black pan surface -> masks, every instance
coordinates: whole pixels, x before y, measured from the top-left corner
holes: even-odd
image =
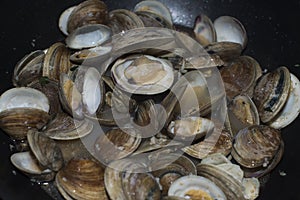
[[[300,2],[296,0],[281,1],[263,0],[244,1],[238,0],[193,0],[187,1],[161,0],[169,7],[176,22],[183,25],[192,26],[196,15],[202,13],[208,15],[212,20],[221,15],[230,15],[239,19],[244,25],[248,33],[249,40],[247,48],[244,54],[252,56],[261,64],[262,69],[271,70],[283,65],[288,67],[291,72],[300,78],[300,30],[299,26],[300,16]],[[57,25],[58,18],[62,11],[73,5],[78,4],[81,0],[65,0],[61,1],[45,0],[33,0],[29,1],[17,0],[2,0],[0,10],[0,50],[0,94],[12,87],[11,79],[14,66],[25,54],[37,49],[45,49],[55,42],[64,40],[64,36],[60,32]],[[285,143],[285,152],[282,161],[273,171],[266,185],[261,192],[259,200],[300,200],[300,194],[299,188],[300,172],[299,168],[300,156],[299,134],[300,128],[300,117],[281,132]],[[41,200],[52,199],[37,185],[31,183],[29,179],[15,169],[11,164],[9,158],[12,153],[9,146],[14,143],[0,130],[0,199],[9,200],[37,199]],[[118,1],[105,1],[110,9],[119,8],[131,9],[136,4],[137,0]]]

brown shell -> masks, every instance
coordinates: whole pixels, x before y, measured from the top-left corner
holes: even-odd
[[[230,99],[234,98],[233,97],[242,93],[248,94],[251,98],[252,96],[254,87],[257,79],[256,68],[257,64],[259,66],[257,62],[252,58],[248,56],[241,56],[236,59],[228,66],[226,66],[220,69],[221,76],[224,82],[225,89],[227,97]]]
[[[283,107],[288,97],[291,83],[291,80],[289,70],[285,67],[280,67],[275,70],[264,75],[259,79],[255,87],[253,98],[255,104],[256,104],[260,117],[260,118],[263,123],[267,123],[271,121],[280,111]]]
[[[101,134],[98,138],[95,143],[95,151],[97,158],[106,163],[108,163],[114,160],[120,159],[125,157],[129,155],[135,151],[138,147],[141,142],[141,138],[137,135],[131,130],[124,130],[117,128],[119,129],[112,129],[105,133],[106,134]]]
[[[69,161],[67,165],[58,172],[56,176],[56,183],[59,191],[62,191],[62,194],[66,194],[70,197],[76,199],[89,200],[108,199],[105,191],[104,184],[104,168],[94,161],[86,159],[78,159]]]
[[[248,127],[241,130],[236,135],[231,154],[236,161],[241,165],[248,168],[253,168],[262,166],[266,167],[276,154],[281,144],[282,140],[280,131],[279,131],[268,126],[262,125],[255,125]]]
[[[44,134],[44,133],[36,131],[29,131],[27,135],[27,139],[31,149],[33,153],[39,162],[43,167],[48,168],[54,171],[58,171],[63,165],[64,162],[60,148],[57,145],[54,140],[53,140]]]
[[[27,135],[28,130],[32,129],[37,130],[41,129],[45,124],[47,124],[50,119],[50,117],[48,113],[44,111],[39,109],[27,108],[13,108],[15,109],[11,109],[0,112],[0,126],[2,130],[8,134],[11,138],[19,140],[25,139]]]
[[[90,24],[106,24],[108,19],[108,11],[107,6],[103,1],[99,0],[86,0],[76,6],[74,10],[71,13],[69,17],[67,25],[67,29],[68,33],[71,33],[76,29],[85,25]]]

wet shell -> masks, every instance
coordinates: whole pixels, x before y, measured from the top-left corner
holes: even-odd
[[[77,5],[70,7],[63,11],[60,16],[59,19],[58,25],[60,30],[64,35],[68,35],[69,34],[67,28],[68,21],[71,14],[76,7]]]
[[[281,110],[284,106],[288,98],[289,93],[291,85],[291,77],[289,71],[286,67],[280,67],[275,70],[264,75],[259,79],[255,87],[253,98],[255,104],[256,104],[260,117],[260,118],[263,123],[267,123],[271,121]]]
[[[217,40],[218,42],[227,41],[237,43],[241,45],[243,49],[246,47],[247,41],[247,34],[245,29],[242,23],[237,19],[233,17],[229,16],[221,16],[214,20],[214,25],[216,32],[217,36]]]
[[[216,42],[216,34],[215,29],[212,22],[209,17],[203,14],[200,15],[195,18],[194,29],[194,33],[197,40],[201,45],[205,46],[211,43]]]
[[[39,162],[43,167],[48,168],[54,171],[56,171],[60,170],[63,165],[64,161],[60,148],[57,145],[54,140],[53,140],[41,132],[33,131],[29,131],[27,135],[27,139],[31,149],[33,153]]]
[[[253,168],[262,166],[267,167],[272,159],[277,153],[280,147],[282,139],[281,138],[281,132],[268,126],[262,125],[254,125],[247,128],[240,130],[237,134],[234,141],[232,151],[231,153],[234,159],[241,165],[248,168]]]
[[[58,172],[55,180],[58,188],[62,195],[67,199],[73,198],[76,199],[89,200],[108,199],[105,191],[104,184],[104,168],[94,161],[86,159],[76,159],[69,161],[67,165]]]
[[[20,86],[26,86],[30,83],[37,79],[39,79],[42,75],[42,67],[45,54],[42,50],[36,50],[24,56],[16,65],[14,69],[13,78],[13,85],[17,87]]]
[[[49,102],[47,97],[41,92],[37,90],[32,88],[21,87],[19,88],[13,88],[8,90],[1,95],[0,102],[0,127],[10,136],[15,139],[25,139],[29,129],[40,129],[50,120],[49,111]]]
[[[117,10],[110,11],[109,14],[109,24],[108,24],[111,28],[113,34],[117,34],[132,29],[145,27],[143,22],[135,13],[125,9],[115,9]]]
[[[67,32],[70,33],[74,32],[74,31],[80,27],[90,24],[106,24],[108,19],[108,13],[107,6],[103,1],[97,0],[86,0],[79,4],[73,9],[68,18],[67,25]]]
[[[235,96],[241,94],[241,93],[248,94],[249,97],[252,97],[255,84],[260,74],[257,74],[257,68],[260,68],[259,65],[256,60],[255,61],[252,57],[246,56],[241,56],[234,60],[233,60],[231,64],[220,69],[220,71],[222,78],[223,79],[227,97],[231,99]]]
[[[42,181],[49,181],[53,180],[55,176],[55,172],[52,171],[48,169],[41,167],[39,163],[35,157],[32,153],[32,152],[27,151],[25,152],[20,152],[12,154],[10,158],[12,164],[19,170],[26,175],[33,181],[41,182]]]
[[[168,62],[166,60],[153,57],[154,56],[145,55],[141,56],[139,55],[128,58],[123,59],[119,59],[113,66],[111,70],[113,77],[116,82],[116,86],[125,91],[136,94],[141,94],[148,95],[161,93],[165,91],[170,88],[173,83],[174,79],[174,75],[172,65]]]
[[[106,163],[123,158],[133,153],[138,147],[141,142],[141,137],[140,137],[132,130],[122,130],[118,128],[119,129],[112,129],[98,137],[98,138],[95,143],[95,151],[97,158]]]

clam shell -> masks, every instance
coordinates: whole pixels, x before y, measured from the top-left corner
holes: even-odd
[[[194,33],[197,40],[201,45],[205,46],[211,43],[216,42],[216,32],[213,24],[210,18],[204,14],[201,14],[196,17],[194,25]]]
[[[20,86],[26,86],[30,83],[39,78],[42,76],[42,65],[45,55],[45,53],[41,50],[36,50],[24,56],[15,66],[13,74],[13,85],[17,87]]]
[[[291,83],[289,95],[287,100],[284,106],[274,119],[273,118],[272,122],[268,125],[276,129],[280,129],[286,127],[296,119],[300,112],[300,86],[299,88],[300,83],[297,77],[294,75],[290,73],[291,77]]]
[[[235,96],[241,94],[241,93],[248,94],[249,97],[252,97],[255,84],[256,84],[257,76],[257,71],[256,70],[259,66],[259,65],[256,60],[255,61],[252,57],[246,56],[241,56],[232,61],[232,63],[228,66],[226,66],[220,69],[220,72],[224,83],[226,94],[229,99],[231,99]]]
[[[170,88],[173,83],[174,79],[174,75],[172,65],[165,60],[153,57],[154,56],[144,55],[144,58],[149,59],[150,64],[152,62],[159,63],[160,68],[156,70],[151,70],[149,67],[151,66],[153,69],[152,65],[148,64],[139,64],[131,69],[129,66],[135,61],[142,57],[138,55],[139,56],[134,56],[130,58],[120,59],[113,65],[111,70],[113,77],[117,84],[115,85],[120,89],[130,93],[136,94],[151,95],[161,93],[165,91]],[[135,76],[131,78],[126,77],[126,74],[130,74],[129,73],[129,69],[137,71],[136,72],[132,71],[131,74]],[[134,80],[139,77],[140,81],[139,80],[137,85]],[[157,76],[158,70],[160,74],[161,72],[161,76]],[[143,80],[147,80],[147,82],[143,82]],[[147,72],[144,76],[141,75]]]
[[[50,181],[54,179],[55,177],[55,172],[52,171],[48,169],[41,167],[39,163],[31,152],[27,151],[25,152],[20,152],[12,154],[10,158],[12,164],[19,170],[26,175],[33,181],[41,182],[42,181]]]
[[[58,188],[62,195],[67,195],[66,199],[67,198],[90,200],[103,199],[108,199],[105,191],[104,184],[104,168],[94,161],[86,159],[76,159],[69,161],[67,165],[58,172],[55,180]]]
[[[289,71],[286,67],[280,67],[275,70],[264,75],[259,79],[255,87],[253,98],[254,102],[256,105],[262,122],[265,123],[271,122],[284,106],[288,98],[289,93],[291,85],[291,77]]]
[[[100,24],[89,24],[91,25],[86,25],[79,28],[74,31],[70,34],[68,36],[65,41],[68,47],[72,49],[78,49],[89,48],[101,45],[102,44],[110,39],[112,34],[110,29],[108,26]]]
[[[103,1],[99,0],[86,0],[79,4],[73,9],[68,18],[67,25],[67,32],[70,33],[74,32],[77,29],[83,26],[90,24],[106,24],[108,19],[108,10],[107,6]]]
[[[68,35],[69,34],[68,31],[67,26],[69,18],[71,14],[76,7],[77,5],[70,7],[63,11],[60,16],[59,19],[58,25],[60,30],[64,35]]]
[[[196,175],[197,174],[196,167],[192,161],[184,155],[173,153],[170,154],[167,154],[162,157],[161,157],[156,160],[156,159],[150,163],[150,167],[154,169],[159,169],[152,172],[151,172],[154,176],[158,180],[160,185],[162,188],[162,195],[167,195],[168,193],[169,188],[172,183],[179,178],[186,175],[192,174]]]
[[[214,123],[210,120],[205,118],[199,117],[184,117],[186,118],[181,118],[170,122],[168,126],[168,131],[171,137],[174,138],[184,140],[196,140],[202,137],[211,132],[214,128]]]
[[[49,122],[46,126],[43,131],[46,135],[52,139],[59,140],[72,140],[80,138],[85,136],[89,134],[93,129],[93,123],[89,120],[88,119],[78,120],[73,118],[67,114],[63,112],[61,112],[56,115],[54,119]]]
[[[172,24],[173,22],[172,18],[171,13],[168,7],[162,3],[158,1],[154,1],[144,0],[135,5],[134,10],[134,12],[141,12],[141,11],[153,13],[164,17],[168,22],[168,23]]]
[[[145,27],[143,22],[135,13],[125,9],[116,9],[109,12],[109,24],[108,24],[111,28],[113,34],[117,34],[132,29]]]
[[[123,158],[133,153],[138,147],[141,142],[141,139],[134,131],[130,130],[112,129],[107,132],[98,137],[98,138],[95,143],[95,154],[97,158],[106,163]]]
[[[41,132],[33,131],[29,131],[27,135],[27,139],[31,149],[33,153],[41,165],[54,171],[59,171],[62,167],[64,162],[62,154],[60,149],[55,142],[55,141],[50,138]]]
[[[241,165],[248,168],[253,168],[262,166],[267,167],[271,161],[278,151],[280,147],[281,143],[281,135],[279,131],[268,126],[262,125],[255,125],[248,127],[241,130],[236,135],[231,154],[236,161]]]
[[[237,19],[231,16],[221,16],[214,20],[214,26],[216,31],[217,39],[218,42],[227,41],[237,43],[241,45],[243,49],[246,47],[247,41],[247,34],[245,29],[242,23]]]
[[[213,182],[206,178],[201,176],[189,175],[188,176],[184,176],[176,180],[172,183],[168,192],[168,195],[173,196],[184,197],[184,199],[188,198],[195,199],[210,199],[225,200],[227,199],[225,195],[221,189]]]
[[[47,51],[43,62],[43,76],[46,77],[55,81],[59,81],[60,74],[63,73],[68,73],[69,70],[71,66],[71,64],[69,60],[70,54],[70,52],[64,44],[60,42],[57,42],[50,46]]]

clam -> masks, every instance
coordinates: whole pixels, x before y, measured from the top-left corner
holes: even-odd
[[[55,179],[56,186],[64,198],[69,199],[84,199],[88,200],[95,199],[104,199],[102,200],[108,199],[105,191],[104,184],[104,168],[96,162],[92,160],[86,159],[74,159],[69,161],[67,165],[58,172]]]
[[[48,77],[49,79],[54,80],[58,82],[61,73],[68,73],[69,70],[71,66],[71,63],[69,59],[70,55],[70,52],[64,44],[60,42],[56,42],[48,48],[47,53],[46,51],[45,57],[43,63],[43,75],[44,77]]]
[[[168,126],[168,132],[171,137],[175,139],[178,139],[191,141],[196,140],[201,138],[207,134],[211,133],[211,132],[214,128],[214,123],[210,120],[205,118],[199,117],[184,117],[186,118],[181,118],[170,122]]]
[[[108,26],[100,24],[89,24],[91,25],[86,25],[79,28],[75,30],[70,34],[68,36],[65,41],[67,46],[68,47],[72,49],[78,49],[89,48],[93,47],[98,46],[108,41],[111,37],[111,30]]]
[[[272,121],[269,125],[270,126],[277,129],[280,129],[285,127],[291,123],[296,119],[299,114],[300,110],[300,86],[299,88],[300,83],[297,77],[291,73],[290,72],[291,78],[291,84],[288,98],[284,106],[274,119]]]
[[[191,175],[187,175],[189,176],[184,176],[178,179],[174,182],[172,183],[168,192],[168,195],[173,196],[184,197],[184,199],[195,199],[216,200],[225,200],[227,199],[225,195],[221,189],[213,182],[206,178],[201,176]]]
[[[225,129],[219,130],[221,129],[217,126],[216,126],[213,132],[207,136],[206,137],[205,139],[201,141],[186,147],[182,148],[182,151],[193,157],[198,159],[202,159],[206,157],[211,154],[213,154],[220,153],[224,155],[228,155],[230,153],[232,146],[232,137],[229,131]]]
[[[256,106],[250,97],[246,95],[240,95],[233,97],[228,106],[228,114],[232,131],[234,135],[240,130],[246,127],[253,125],[258,125],[260,124],[260,120],[258,112]]]
[[[0,100],[0,126],[8,135],[14,139],[25,139],[29,129],[40,129],[50,120],[49,111],[49,101],[47,97],[41,92],[37,90],[32,88],[21,87],[19,88],[13,88],[8,90],[1,95]]]
[[[136,4],[134,8],[134,12],[144,12],[153,13],[159,16],[162,16],[169,24],[173,24],[173,22],[170,10],[169,9],[169,8],[162,3],[158,1],[154,0],[145,0]]]
[[[244,174],[242,170],[239,165],[233,164],[224,156],[220,159],[220,154],[212,154],[206,158],[201,161],[197,166],[197,171],[198,175],[202,176],[210,180],[216,184],[224,193],[228,199],[248,199],[253,200],[258,197],[260,184],[257,178],[244,178]],[[215,162],[216,160],[220,161]]]
[[[201,14],[196,17],[194,25],[194,33],[197,40],[201,45],[205,46],[211,43],[216,42],[216,32],[213,24],[209,17],[204,14]]]
[[[247,41],[247,34],[245,29],[242,23],[237,19],[231,16],[221,16],[214,20],[214,26],[216,33],[217,37],[217,41],[220,42],[225,41],[237,43],[241,45],[243,49],[246,47]]]
[[[258,81],[255,87],[253,98],[254,102],[256,105],[260,118],[263,123],[267,123],[272,121],[281,110],[284,106],[288,98],[291,85],[291,77],[289,71],[286,67],[280,67],[275,70],[264,75]]]
[[[109,12],[109,25],[111,29],[113,34],[116,34],[124,32],[131,29],[140,28],[144,27],[144,23],[143,22],[135,13],[125,9],[116,9]]]
[[[92,67],[80,66],[73,70],[73,71],[69,76],[62,73],[60,79],[60,99],[65,110],[72,116],[76,118],[83,118],[83,115],[93,116],[101,106],[104,101],[104,89],[100,73],[96,68]]]
[[[243,129],[239,131],[235,137],[231,154],[236,161],[241,165],[247,168],[266,167],[268,166],[280,148],[282,141],[281,135],[279,131],[268,126],[262,125],[253,125]]]
[[[211,55],[217,55],[224,61],[224,65],[229,65],[231,62],[233,60],[241,55],[242,51],[243,50],[241,45],[237,43],[229,42],[225,41],[227,42],[217,42],[211,43],[204,47],[207,52]]]
[[[53,171],[57,171],[61,169],[63,165],[64,162],[62,154],[60,149],[55,142],[55,141],[50,138],[44,134],[40,132],[34,131],[29,131],[27,135],[27,139],[30,147],[32,151],[36,158],[43,167],[50,169]]]
[[[174,181],[183,176],[189,175],[192,174],[196,175],[197,174],[196,167],[192,161],[190,159],[183,155],[175,153],[169,153],[171,154],[166,154],[154,160],[151,160],[149,165],[154,171],[151,172],[154,176],[158,180],[160,185],[162,188],[162,195],[167,195],[170,185],[172,185]]]
[[[49,113],[50,115],[54,115],[57,113],[61,112],[62,110],[60,102],[58,92],[59,94],[59,89],[58,84],[56,81],[49,79],[46,77],[42,77],[37,80],[34,81],[28,85],[28,87],[36,89],[40,91],[45,94],[49,101],[50,106]]]
[[[13,85],[17,87],[20,86],[26,86],[30,83],[39,78],[42,76],[42,71],[43,67],[42,66],[45,55],[45,53],[41,50],[36,50],[24,56],[16,65],[14,69],[13,78]]]
[[[67,32],[70,33],[74,32],[77,29],[83,26],[90,24],[106,24],[108,19],[108,13],[107,6],[103,1],[99,0],[86,0],[79,4],[73,9],[72,10],[68,18],[67,23]]]
[[[45,134],[52,139],[57,140],[71,140],[78,139],[87,135],[92,132],[93,128],[93,123],[89,120],[88,119],[78,120],[73,118],[69,115],[64,112],[59,112],[61,113],[57,113],[55,117],[45,126],[43,130],[44,134]]]
[[[95,142],[95,154],[98,159],[105,163],[108,163],[114,160],[117,160],[125,157],[131,154],[137,149],[141,142],[141,137],[134,132],[136,131],[127,129],[128,130],[123,130],[118,128],[114,128],[99,136]]]
[[[68,26],[68,21],[71,14],[76,7],[77,5],[73,6],[72,6],[63,11],[60,16],[59,19],[58,25],[60,30],[64,35],[68,35],[69,34],[67,24]]]
[[[134,94],[138,94],[151,95],[161,93],[165,91],[170,88],[174,80],[174,76],[173,69],[170,63],[163,59],[156,58],[152,56],[146,55],[135,55],[135,56],[124,58],[126,59],[120,59],[116,61],[111,70],[113,78],[116,82],[116,86],[122,90]]]
[[[260,70],[261,72],[260,67],[256,60],[251,57],[247,56],[241,56],[232,61],[232,63],[228,66],[226,66],[220,69],[220,71],[222,78],[223,79],[227,97],[231,99],[235,96],[241,94],[241,93],[246,94],[251,97],[252,97],[254,88],[256,81],[259,77],[261,75]]]
[[[54,179],[56,173],[48,169],[41,166],[40,165],[38,161],[35,157],[30,151],[25,151],[27,152],[20,152],[12,154],[10,158],[12,164],[19,170],[27,176],[30,177],[31,181],[42,182],[46,181],[50,181]]]

